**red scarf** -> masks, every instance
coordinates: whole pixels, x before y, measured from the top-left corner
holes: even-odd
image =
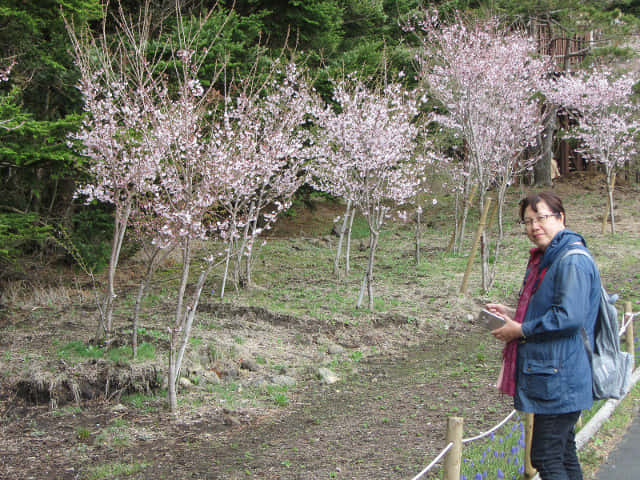
[[[544,252],[538,248],[530,249],[530,256],[524,281],[513,320],[522,324],[531,298],[537,289],[546,272],[546,268],[539,272],[539,266]],[[497,386],[501,392],[513,396],[515,395],[516,379],[516,366],[517,348],[519,341],[516,339],[506,344],[503,350],[503,362]]]

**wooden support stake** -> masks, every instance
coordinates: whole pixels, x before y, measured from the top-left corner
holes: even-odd
[[[625,333],[627,351],[631,355],[632,361],[632,365],[635,365],[635,359],[634,336],[634,328],[633,321],[630,321]],[[632,304],[630,301],[626,301],[624,306],[624,310],[623,323],[626,323],[632,315]]]
[[[449,417],[447,424],[447,436],[446,440],[447,444],[453,442],[453,446],[446,454],[444,466],[444,480],[459,480],[461,467],[462,457],[463,420],[461,417]]]
[[[497,217],[498,207],[498,202],[496,202],[488,215],[488,219],[486,229],[486,231],[490,231],[492,229],[494,222]]]
[[[463,294],[467,292],[468,280],[470,275],[477,250],[480,243],[481,235],[484,230],[489,210],[491,205],[492,200],[489,196],[486,201],[484,207],[479,223],[478,227],[475,233],[473,244],[470,252],[466,269],[460,289],[460,293]]]
[[[532,466],[531,461],[531,447],[533,430],[534,418],[534,413],[525,413],[525,448],[524,457],[525,467],[524,478],[528,480],[533,478],[537,473],[536,469]]]

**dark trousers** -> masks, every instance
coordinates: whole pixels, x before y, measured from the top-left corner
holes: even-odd
[[[581,412],[572,412],[572,413],[549,415],[535,414],[533,428],[531,452],[531,463],[538,471],[542,480],[583,480],[581,469],[577,457],[574,428]]]

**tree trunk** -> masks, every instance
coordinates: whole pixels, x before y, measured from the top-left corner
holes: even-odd
[[[465,197],[463,200],[463,209],[459,237],[456,244],[454,248],[454,253],[458,254],[462,251],[466,227],[466,223],[468,215],[469,209],[472,203],[478,188],[478,184],[471,186],[471,181],[469,176],[468,180],[465,186]]]
[[[172,251],[173,247],[162,249],[155,246],[147,266],[147,270],[144,278],[139,287],[138,294],[136,300],[132,325],[132,355],[135,359],[137,355],[138,340],[137,342],[137,333],[139,314],[144,293],[148,287],[155,272],[157,267],[169,254]],[[158,258],[158,254],[163,250],[163,255]]]
[[[339,261],[341,253],[343,240],[344,238],[348,220],[350,214],[351,200],[348,200],[345,211],[339,238],[336,255],[334,259],[334,275],[339,278],[340,274],[339,269]]]
[[[471,250],[467,262],[467,266],[465,271],[460,289],[460,293],[464,294],[467,290],[468,282],[478,247],[480,244],[481,235],[484,231],[485,224],[491,201],[490,197],[482,209],[482,211],[478,227],[475,234]],[[481,195],[480,204],[481,206],[484,202],[483,195]]]
[[[460,205],[460,199],[461,193],[458,191],[456,191],[455,200],[454,223],[454,230],[453,230],[448,244],[445,250],[445,253],[453,252],[454,248],[456,244],[459,233],[460,223],[461,218]]]
[[[347,238],[345,256],[345,276],[348,276],[350,269],[350,253],[351,237],[353,221],[356,214],[356,209],[352,208],[347,231]]]
[[[378,241],[378,234],[376,231],[374,235],[371,239],[371,243],[370,253],[367,271],[368,301],[368,306],[369,310],[373,310],[374,305],[373,302],[373,270],[374,258],[377,245]]]
[[[121,248],[132,206],[130,201],[123,210],[116,210],[114,230],[109,266],[107,285],[107,290],[104,301],[104,317],[100,316],[98,327],[96,333],[96,342],[103,340],[106,334],[110,334],[112,329],[113,309],[115,294],[115,277]]]
[[[175,343],[176,332],[172,327],[169,334],[170,336],[169,365],[168,374],[168,391],[167,393],[170,410],[174,415],[177,411],[177,395],[176,388],[177,382],[176,373],[175,350],[176,352]]]
[[[416,212],[416,217],[415,240],[415,262],[418,266],[420,262],[420,237],[421,217],[420,208],[418,208]]]
[[[553,156],[553,142],[554,134],[557,129],[557,108],[552,105],[544,106],[547,110],[543,119],[543,129],[538,135],[537,141],[540,154],[540,158],[534,165],[534,179],[536,186],[552,186],[552,181],[551,168]]]
[[[220,299],[222,300],[224,296],[225,289],[228,276],[232,245],[232,240],[230,237],[227,243],[227,252],[225,262],[225,266],[221,285],[220,294]]]
[[[611,170],[610,168],[607,168],[606,187],[607,185],[607,208],[605,213],[603,217],[602,230],[603,235],[606,231],[606,226],[608,217],[612,218],[611,219],[611,234],[615,234],[615,224],[614,211],[613,194],[615,187],[616,176],[616,172]]]

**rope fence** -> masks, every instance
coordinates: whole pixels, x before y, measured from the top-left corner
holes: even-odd
[[[447,420],[447,434],[446,439],[447,445],[437,456],[434,460],[410,480],[418,480],[426,474],[444,458],[442,479],[447,480],[464,480],[468,477],[461,475],[462,457],[462,446],[489,436],[502,427],[519,412],[513,410],[502,420],[490,429],[475,436],[463,439],[462,435],[463,429],[463,418],[450,416]],[[527,413],[525,417],[525,424],[523,433],[524,443],[524,460],[520,466],[519,473],[523,474],[523,478],[535,480],[538,476],[536,471],[530,463],[530,456],[531,438],[533,427],[534,415]],[[632,313],[632,302],[626,302],[624,308],[623,325],[619,332],[620,336],[625,335],[626,350],[635,358],[634,331],[633,322],[640,312]],[[581,438],[578,448],[580,449],[591,437],[604,421],[602,418],[593,418],[580,430]],[[609,416],[622,399],[607,401],[597,413],[604,413],[598,417]],[[632,385],[640,379],[640,367],[633,372]]]
[[[489,430],[478,435],[477,436],[465,439],[462,440],[462,444],[466,444],[485,437],[489,435],[497,430],[501,427],[518,412],[514,409],[508,416],[495,426]]]
[[[418,480],[442,459],[443,456],[448,453],[451,448],[453,447],[454,443],[450,442],[440,453],[433,461],[418,474],[414,477],[413,478],[412,480]]]

